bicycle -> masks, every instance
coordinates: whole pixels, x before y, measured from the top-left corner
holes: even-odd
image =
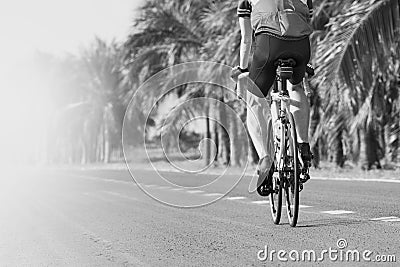
[[[293,76],[293,67],[296,66],[296,61],[290,58],[288,59],[281,59],[277,61],[277,75],[275,81],[274,88],[271,95],[273,101],[276,105],[276,109],[272,108],[270,112],[278,112],[277,117],[278,119],[273,127],[274,131],[275,159],[274,161],[275,171],[272,180],[273,191],[270,195],[270,207],[274,223],[279,224],[281,218],[282,204],[282,197],[284,191],[286,204],[287,216],[291,227],[295,227],[297,223],[299,214],[300,191],[303,189],[303,183],[300,179],[300,172],[306,177],[305,182],[309,177],[308,170],[308,166],[301,169],[300,162],[300,158],[298,150],[296,127],[293,115],[290,111],[290,98],[287,87],[287,81]],[[313,75],[313,69],[309,64],[306,69],[309,76]],[[278,82],[280,82],[281,87],[278,90]]]

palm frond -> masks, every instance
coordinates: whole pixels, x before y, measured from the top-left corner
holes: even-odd
[[[368,1],[354,2],[348,6],[343,13],[331,19],[328,26],[329,30],[329,34],[319,43],[316,56],[316,63],[318,67],[316,73],[316,82],[325,88],[324,97],[337,96],[337,92],[333,92],[336,83],[355,88],[358,80],[361,80],[365,88],[369,88],[372,83],[370,75],[372,69],[371,58],[377,58],[381,61],[384,59],[393,43],[397,41],[399,32],[400,22],[399,7],[400,5],[398,0],[370,0]]]

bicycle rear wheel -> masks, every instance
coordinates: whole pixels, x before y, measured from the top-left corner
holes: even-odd
[[[279,167],[281,163],[282,155],[284,154],[284,150],[286,146],[285,129],[282,125],[281,119],[275,123],[277,123],[273,129],[274,133],[274,144],[275,148],[274,161],[274,173],[272,183],[273,181],[273,191],[270,195],[270,208],[272,217],[275,224],[279,224],[281,217],[283,197],[283,189],[284,183],[283,174]]]
[[[289,222],[292,227],[295,227],[297,223],[299,212],[299,189],[300,183],[299,179],[300,173],[297,144],[297,136],[294,119],[292,114],[288,113],[289,124],[287,124],[287,132],[288,138],[287,147],[287,151],[285,159],[285,164],[287,168],[285,183],[284,188],[286,204],[287,214]]]
[[[273,185],[273,191],[274,192],[270,193],[269,199],[270,197],[270,205],[271,213],[273,220],[274,224],[278,224],[280,223],[282,207],[282,196],[283,180],[279,176],[278,172],[275,172],[272,179]]]

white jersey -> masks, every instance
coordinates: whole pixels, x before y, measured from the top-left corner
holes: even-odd
[[[312,31],[310,23],[310,15],[312,12],[312,0],[240,0],[237,11],[238,17],[250,17],[253,29],[254,29],[256,34],[261,33],[267,33],[279,37],[291,38],[291,37],[295,38],[304,37],[310,35]],[[290,31],[287,31],[287,26],[291,26]]]

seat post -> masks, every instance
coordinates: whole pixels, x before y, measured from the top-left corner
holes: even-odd
[[[286,96],[290,95],[289,94],[287,88],[287,80],[289,79],[284,78],[280,80],[282,80],[281,87],[282,85],[282,94]]]
[[[287,84],[287,80],[291,79],[293,75],[293,68],[296,64],[295,60],[291,59],[279,59],[277,63],[277,77],[280,79],[282,86],[281,90],[283,95],[288,95]]]

